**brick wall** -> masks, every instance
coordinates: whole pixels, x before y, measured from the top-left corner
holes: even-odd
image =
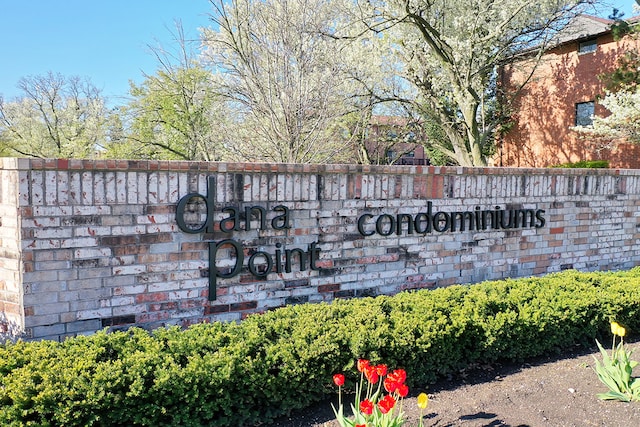
[[[24,324],[22,307],[21,272],[20,231],[18,212],[18,202],[19,186],[18,173],[16,167],[16,159],[6,159],[3,163],[9,167],[0,169],[0,298],[0,337],[18,335],[23,329]]]
[[[183,162],[2,159],[0,293],[5,331],[18,327],[26,337],[55,339],[90,333],[105,327],[120,328],[136,325],[148,328],[171,324],[186,326],[195,322],[242,320],[246,315],[285,305],[381,294],[493,279],[538,275],[570,268],[585,270],[632,268],[640,263],[639,216],[640,171],[423,167],[419,166],[289,165]],[[525,225],[471,228],[461,214],[487,211],[488,222],[496,211],[508,222],[509,213],[532,212]],[[459,212],[457,229],[451,231],[453,218]],[[180,200],[184,200],[183,212],[175,213]],[[400,232],[390,227],[401,218]],[[245,208],[253,208],[247,225]],[[260,207],[266,215],[264,225],[260,220]],[[234,273],[240,257],[245,261]]]

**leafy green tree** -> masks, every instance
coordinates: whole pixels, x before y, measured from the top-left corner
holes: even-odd
[[[126,111],[131,120],[129,134],[117,147],[126,157],[137,157],[188,160],[222,160],[223,153],[217,143],[215,124],[217,113],[216,96],[209,72],[194,65],[187,68],[173,68],[158,71],[156,75],[149,76],[139,87],[132,83],[130,93],[134,99],[127,107]]]
[[[118,134],[120,124],[112,122],[113,140],[108,148],[108,155],[112,157],[211,161],[224,159],[225,132],[220,131],[225,121],[224,114],[211,73],[201,66],[187,46],[182,29],[178,24],[178,53],[174,54],[162,49],[153,50],[160,65],[155,75],[147,75],[145,80],[139,85],[131,84],[130,94],[133,100],[123,109],[122,114],[126,122],[126,135]]]
[[[640,83],[640,53],[637,48],[637,44],[618,59],[617,67],[613,72],[604,74],[598,77],[603,81],[608,92],[616,92],[620,90],[628,90],[633,88]],[[620,41],[624,38],[638,40],[639,29],[637,25],[634,25],[623,19],[624,13],[620,13],[618,9],[613,9],[613,13],[608,17],[614,21],[611,28],[615,40]],[[634,5],[635,12],[640,12],[640,3]]]
[[[121,105],[113,108],[108,114],[106,124],[106,140],[100,151],[101,157],[106,158],[124,159],[139,158],[145,158],[140,152],[136,150],[135,144],[130,141],[127,136],[128,130],[126,127],[126,107]]]
[[[99,148],[105,143],[105,124],[106,116],[105,101],[97,88],[87,80],[76,77],[68,77],[50,72],[46,75],[21,78],[18,84],[23,96],[7,103],[0,97],[0,152],[9,155],[44,158],[86,158],[97,157]]]

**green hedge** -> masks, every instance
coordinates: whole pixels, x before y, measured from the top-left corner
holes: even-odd
[[[609,161],[605,160],[591,160],[587,161],[580,161],[572,163],[566,163],[558,165],[550,166],[553,168],[609,168]]]
[[[232,426],[253,425],[307,406],[335,392],[330,382],[333,372],[354,372],[353,364],[359,356],[407,370],[410,386],[424,386],[440,377],[475,362],[493,362],[501,359],[520,360],[565,349],[578,344],[592,345],[595,337],[609,337],[609,321],[616,319],[632,331],[640,329],[640,268],[625,272],[605,273],[581,273],[570,271],[537,278],[498,281],[399,294],[395,296],[336,301],[331,304],[310,304],[287,307],[251,317],[240,323],[199,324],[186,330],[171,328],[147,332],[140,329],[73,338],[60,343],[48,341],[8,343],[0,347],[0,425],[11,426]]]

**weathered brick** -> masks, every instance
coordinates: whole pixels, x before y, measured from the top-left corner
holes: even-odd
[[[209,315],[228,312],[230,311],[230,305],[228,304],[218,304],[214,305],[204,306],[204,315]]]
[[[139,237],[140,243],[145,244],[151,244],[160,243],[173,242],[173,235],[169,233],[158,233],[156,234],[152,234],[142,235]]]
[[[152,312],[159,311],[176,310],[178,307],[178,302],[173,301],[171,302],[157,303],[148,304],[148,311]]]
[[[118,257],[121,256],[140,254],[145,254],[149,252],[149,245],[144,245],[139,244],[137,245],[131,245],[117,246],[113,247],[113,255]]]
[[[77,316],[78,320],[96,319],[100,319],[112,316],[112,312],[110,307],[104,307],[102,308],[96,309],[82,310],[78,311]]]
[[[90,320],[85,320],[77,321],[66,323],[66,328],[65,332],[73,334],[84,332],[95,332],[101,329],[105,326],[99,319],[94,319]]]
[[[41,326],[35,326],[32,328],[32,333],[34,337],[46,337],[51,340],[59,340],[55,337],[66,332],[65,324],[61,323],[57,323],[57,324]]]
[[[36,329],[58,316],[59,323],[85,322],[85,325],[114,324],[109,318],[133,316],[148,328],[172,323],[187,325],[200,320],[236,320],[287,303],[330,301],[332,299],[444,286],[467,281],[559,271],[569,265],[575,268],[631,267],[639,263],[633,248],[640,234],[635,224],[639,186],[636,171],[618,171],[612,178],[609,171],[594,171],[595,177],[583,177],[572,171],[570,183],[563,171],[501,170],[499,174],[492,169],[417,168],[332,165],[202,164],[185,162],[67,161],[68,168],[58,171],[59,162],[20,159],[24,171],[8,172],[1,169],[2,183],[14,182],[22,207],[6,206],[6,190],[0,191],[0,306],[8,313],[25,295],[25,323],[34,322],[31,332],[60,338],[74,333],[86,333],[82,323],[64,329]],[[375,217],[401,213],[413,216],[426,211],[429,201],[432,213],[492,209],[545,209],[546,226],[540,228],[410,233],[405,222],[399,234],[361,236],[356,225],[359,215],[367,213],[373,217],[365,230],[375,231]],[[175,221],[176,201],[193,190],[206,196],[210,174],[216,194],[214,233],[189,234],[179,230]],[[232,239],[241,245],[245,263],[236,277],[217,277],[217,301],[209,302],[209,243]],[[294,247],[306,248],[319,241],[319,259],[314,263],[317,270],[301,267],[298,255],[294,256],[291,272],[277,272],[274,264],[266,277],[256,277],[247,268],[248,259],[259,250],[254,266],[260,273],[270,267],[267,257]],[[245,206],[262,206],[268,212],[267,229],[257,230],[258,222],[252,221],[251,230],[221,232],[219,221],[230,216],[220,210],[225,206],[236,206],[242,218]],[[229,244],[217,252],[217,276],[230,274],[238,256]],[[289,207],[290,229],[273,229],[270,221],[278,204]]]
[[[135,295],[135,300],[136,304],[151,302],[161,302],[166,301],[170,298],[167,292],[157,292],[153,293],[144,293]]]
[[[148,313],[136,314],[136,324],[144,324],[164,321],[170,318],[170,314],[166,312],[162,311],[160,312]]]
[[[318,292],[321,293],[331,292],[335,292],[340,290],[340,284],[336,283],[334,283],[330,284],[322,285],[318,286]]]
[[[242,302],[230,304],[230,311],[237,311],[252,310],[256,308],[257,306],[257,301],[244,301],[246,302]]]

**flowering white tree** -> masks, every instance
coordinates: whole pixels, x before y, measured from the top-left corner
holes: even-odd
[[[620,139],[624,139],[629,142],[640,143],[640,86],[632,90],[625,90],[613,93],[608,93],[600,103],[611,112],[611,115],[604,117],[593,117],[593,125],[589,128],[584,128],[580,129],[590,134],[612,140]]]
[[[638,81],[638,74],[640,70],[640,54],[638,50],[640,34],[637,27],[631,27],[628,37],[636,39],[635,48],[630,50],[622,59],[620,68],[614,71],[611,76],[602,76],[610,80],[605,96],[600,102],[611,114],[605,117],[594,116],[591,126],[575,126],[576,130],[594,139],[599,148],[611,148],[618,142],[623,140],[634,143],[640,143],[640,81]],[[635,4],[633,9],[635,14],[640,13],[640,5]]]
[[[435,120],[447,137],[446,143],[437,148],[455,163],[466,166],[486,166],[496,130],[504,119],[496,103],[498,87],[496,83],[498,66],[526,49],[532,56],[543,51],[551,37],[574,16],[592,2],[580,0],[475,0],[461,1],[453,0],[369,0],[358,2],[361,20],[374,32],[387,34],[391,39],[397,62],[405,79],[417,89],[419,96],[416,102],[431,120]]]
[[[342,37],[343,29],[354,25],[348,18],[347,10],[355,6],[350,0],[212,0],[214,28],[203,30],[204,57],[217,77],[221,93],[227,101],[226,108],[236,120],[232,128],[233,142],[227,148],[236,152],[238,159],[301,163],[321,163],[354,160],[353,138],[360,133],[352,127],[362,128],[375,101],[373,91],[379,84],[389,63],[382,60],[381,37],[360,38]]]
[[[43,158],[50,157],[65,157],[84,158],[96,156],[99,148],[105,143],[107,114],[104,101],[99,90],[88,81],[77,77],[67,77],[49,72],[47,75],[26,77],[20,80],[19,86],[24,96],[8,102],[0,98],[0,149],[4,154]]]

